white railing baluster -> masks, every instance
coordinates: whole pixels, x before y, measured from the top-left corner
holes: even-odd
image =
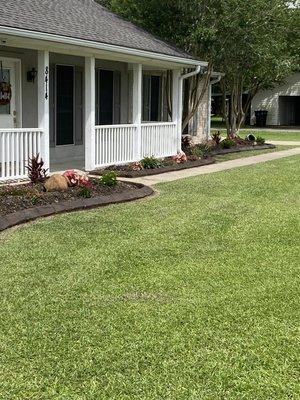
[[[154,156],[160,158],[175,155],[177,151],[177,144],[175,139],[176,135],[176,123],[163,122],[161,123],[146,123],[142,124],[142,156]]]
[[[9,179],[10,175],[10,158],[9,160],[10,154],[10,145],[9,147],[10,141],[10,132],[9,132],[7,137],[6,138],[6,172],[5,174]]]
[[[141,149],[137,149],[137,126],[133,125],[117,125],[95,126],[95,168],[103,167],[114,164],[122,164],[137,161],[138,153],[143,157],[148,156],[165,157],[174,155],[177,151],[176,134],[176,123],[163,122],[161,123],[142,123]]]
[[[16,165],[16,172],[15,170],[16,176],[20,176],[20,143],[20,134],[18,131],[16,134],[15,155]]]
[[[15,129],[0,129],[0,182],[19,179],[23,179],[27,178],[27,170],[25,167],[28,163],[29,158],[38,154],[42,156],[43,152],[42,144],[43,142],[42,138],[43,132],[41,129],[33,129],[17,128]]]
[[[95,140],[96,154],[97,154],[96,161],[96,167],[102,167],[114,164],[118,165],[119,164],[136,161],[134,158],[135,153],[133,146],[135,145],[134,136],[137,130],[136,125],[109,125],[107,126],[96,126],[95,129],[97,139]]]

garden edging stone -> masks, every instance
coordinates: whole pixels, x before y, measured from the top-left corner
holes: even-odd
[[[122,192],[109,195],[104,195],[91,198],[69,201],[34,207],[14,212],[0,217],[0,232],[18,225],[44,217],[75,211],[88,209],[115,204],[128,202],[144,198],[153,195],[154,191],[151,187],[138,183],[130,183],[138,189],[134,190],[126,190]]]

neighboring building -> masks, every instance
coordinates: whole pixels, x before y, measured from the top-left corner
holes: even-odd
[[[271,90],[261,91],[253,98],[251,109],[251,124],[255,125],[255,111],[257,110],[264,109],[268,111],[267,122],[267,126],[275,126],[279,125],[288,126],[300,126],[300,73],[296,73],[286,79],[286,83]]]
[[[93,0],[7,0],[0,14],[0,42],[1,80],[11,86],[11,97],[6,104],[3,85],[0,94],[0,181],[27,177],[25,165],[30,157],[39,153],[51,171],[73,168],[83,168],[87,171],[108,165],[137,161],[144,157],[153,155],[159,157],[170,156],[181,150],[181,129],[183,68],[195,69],[195,74],[207,64],[160,40],[150,34],[110,12]],[[166,105],[165,85],[166,73],[172,70],[172,116]],[[207,97],[202,102],[207,103]]]

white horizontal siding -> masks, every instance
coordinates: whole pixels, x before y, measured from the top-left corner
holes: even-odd
[[[279,104],[279,96],[300,96],[300,72],[287,78],[286,83],[271,90],[262,91],[257,94],[254,98],[252,102],[251,109],[251,124],[255,124],[255,111],[262,108],[266,108],[268,111],[267,125],[280,125]]]

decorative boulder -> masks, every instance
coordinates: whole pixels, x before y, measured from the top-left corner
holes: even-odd
[[[69,187],[67,178],[59,174],[54,174],[46,181],[44,185],[45,191],[49,192],[54,191],[63,191],[68,189],[68,187]]]

